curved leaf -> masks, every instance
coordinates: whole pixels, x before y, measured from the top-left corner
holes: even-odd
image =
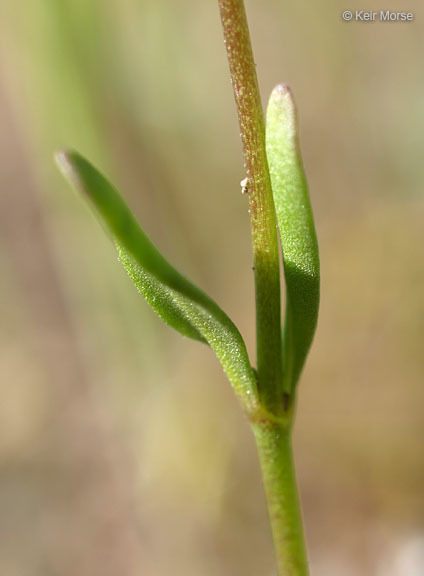
[[[280,235],[286,284],[286,313],[283,342],[284,389],[288,394],[293,390],[298,380],[314,336],[318,317],[320,282],[319,258],[317,241],[305,174],[302,163],[298,140],[296,110],[291,92],[287,86],[279,85],[272,91],[267,110],[266,137],[267,156]]]
[[[250,365],[244,341],[235,325],[216,303],[201,290],[189,281],[167,262],[143,231],[133,215],[115,188],[86,160],[73,150],[56,154],[57,164],[63,174],[88,200],[96,215],[114,240],[121,261],[136,287],[163,320],[185,336],[208,343],[215,352],[236,392],[247,410],[253,408],[257,400],[256,378]]]

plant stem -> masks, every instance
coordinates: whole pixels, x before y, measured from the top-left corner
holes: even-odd
[[[218,0],[232,82],[238,115],[246,171],[248,183],[255,280],[257,347],[258,387],[262,402],[271,413],[278,414],[283,411],[282,379],[279,256],[276,218],[266,154],[264,120],[250,38],[243,0]]]
[[[277,562],[279,576],[308,576],[308,570],[299,501],[297,490],[291,444],[291,425],[294,407],[294,399],[287,400],[283,393],[282,380],[279,257],[276,217],[266,154],[264,120],[246,15],[243,0],[218,0],[232,82],[238,115],[248,186],[255,276],[258,382],[261,403],[270,416],[251,421],[260,459]]]
[[[256,440],[260,461],[267,500],[269,514],[279,576],[308,576],[307,558],[304,539],[301,513],[296,481],[291,442],[291,429],[277,423],[269,422],[253,424],[253,429]]]

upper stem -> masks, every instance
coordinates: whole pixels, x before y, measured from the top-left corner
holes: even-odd
[[[273,414],[283,411],[282,378],[279,256],[276,218],[266,153],[264,119],[249,32],[243,0],[218,0],[240,128],[246,174],[248,179],[249,205],[253,251],[256,301],[257,358],[259,382],[258,386],[262,401]]]

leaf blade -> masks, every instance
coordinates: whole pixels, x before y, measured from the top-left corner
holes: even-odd
[[[299,147],[296,112],[292,94],[286,85],[279,85],[273,91],[270,97],[267,110],[266,137],[267,156],[280,235],[286,286],[286,309],[283,342],[284,391],[290,394],[298,382],[314,336],[317,324],[320,292],[320,272],[318,246],[309,195]]]
[[[115,188],[86,160],[75,151],[58,152],[56,160],[60,170],[67,180],[86,197],[97,216],[114,241],[123,265],[136,287],[163,320],[185,336],[208,343],[215,353],[247,412],[256,409],[257,397],[256,377],[250,364],[245,344],[239,331],[230,319],[215,302],[200,289],[189,281],[167,262],[140,227],[137,221]]]

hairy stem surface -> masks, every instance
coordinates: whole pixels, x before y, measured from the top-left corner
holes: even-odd
[[[256,441],[259,455],[266,495],[279,576],[308,576],[308,565],[303,533],[302,520],[292,453],[290,430],[276,423],[262,423],[252,425]]]
[[[257,355],[259,382],[259,391],[262,400],[269,411],[276,414],[283,410],[282,380],[279,259],[277,225],[266,153],[264,119],[244,5],[242,0],[218,0],[232,82],[238,115],[248,185],[254,265],[256,304]]]

